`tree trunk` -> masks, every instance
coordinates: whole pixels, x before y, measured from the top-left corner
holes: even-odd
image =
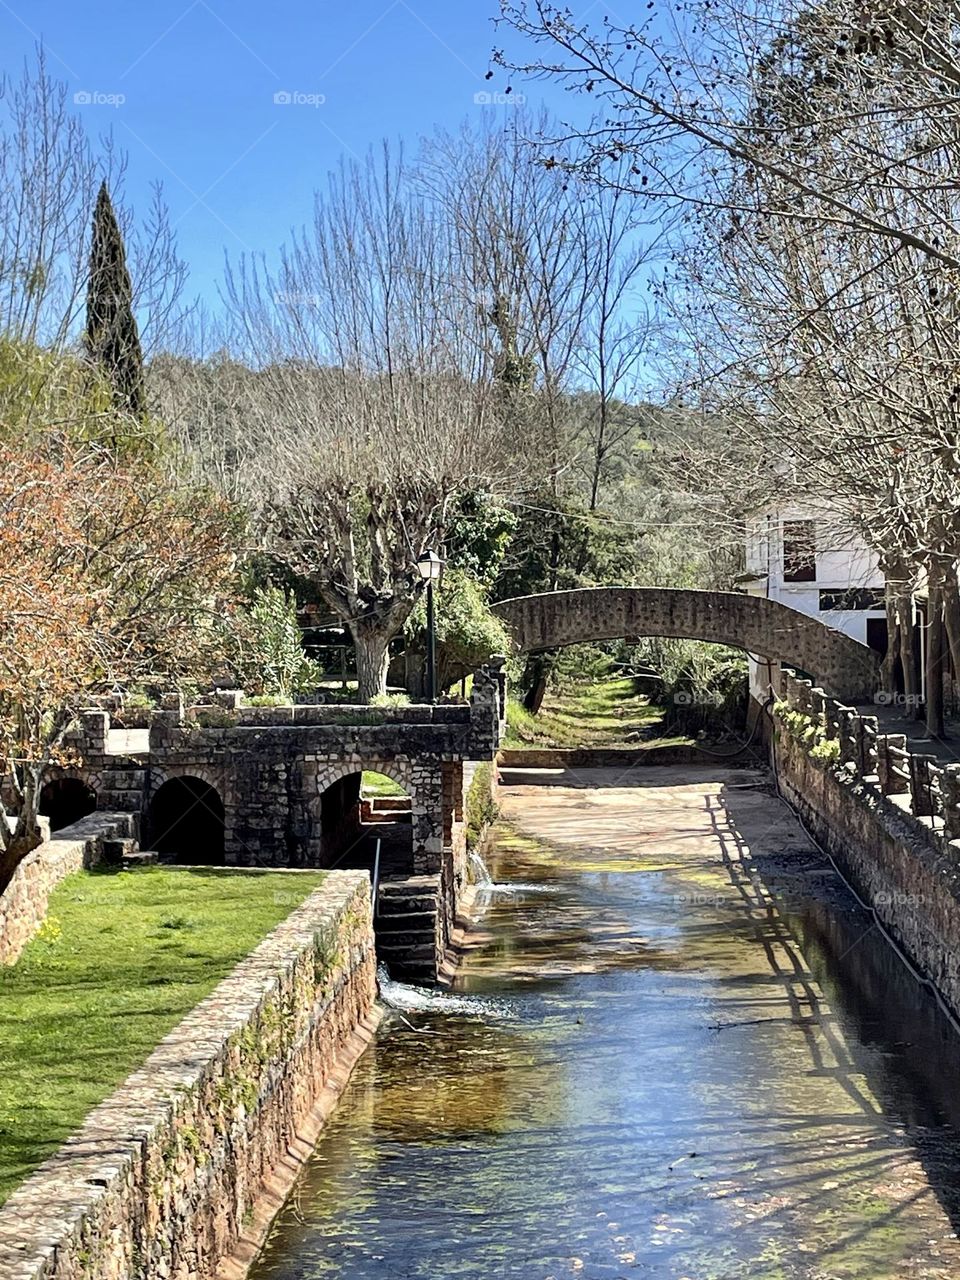
[[[369,702],[375,697],[386,693],[389,661],[389,650],[390,636],[388,632],[368,627],[351,626],[354,641],[358,681],[358,698],[360,702]]]
[[[919,718],[920,690],[914,651],[913,616],[912,596],[901,592],[897,598],[896,617],[903,682],[903,714],[908,718]]]
[[[534,653],[528,657],[523,681],[526,690],[523,697],[523,705],[526,710],[534,714],[538,713],[543,702],[555,661],[555,653],[549,652]]]
[[[899,586],[887,577],[885,583],[885,606],[887,622],[887,645],[881,668],[881,688],[887,701],[893,701],[892,695],[896,692],[895,672],[896,658],[902,655],[902,634],[899,624],[898,602]]]
[[[955,569],[951,568],[944,576],[943,585],[943,612],[955,691],[957,681],[960,676],[960,592]]]
[[[12,835],[10,842],[0,853],[0,896],[6,890],[17,868],[27,855],[41,843],[40,833],[38,828],[32,836],[16,834]]]
[[[412,702],[426,702],[426,659],[425,652],[420,648],[408,647],[405,652],[405,688]]]
[[[927,641],[926,660],[926,732],[932,737],[940,738],[944,736],[943,678],[945,655],[942,592],[939,580],[931,574],[928,595]]]

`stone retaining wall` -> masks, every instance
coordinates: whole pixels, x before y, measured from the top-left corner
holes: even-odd
[[[676,744],[617,749],[597,748],[502,748],[497,757],[497,763],[503,770],[554,768],[572,769],[585,768],[617,768],[626,769],[668,765],[730,765],[756,762],[752,748],[733,745],[709,750],[690,744]]]
[[[790,733],[779,725],[772,748],[781,788],[819,843],[829,851],[862,898],[873,906],[882,922],[919,968],[937,987],[952,1009],[960,1015],[960,861],[954,848],[945,852],[924,823],[886,798],[875,784],[837,766],[814,761]]]
[[[130,834],[130,814],[97,812],[62,830],[31,852],[18,866],[9,885],[0,897],[0,965],[10,965],[16,962],[26,945],[39,929],[46,915],[49,897],[58,884],[69,874],[97,864],[100,859],[100,841]]]
[[[343,1051],[375,999],[375,960],[368,877],[362,872],[331,872],[320,887],[278,927],[160,1044],[144,1065],[90,1114],[82,1129],[13,1194],[0,1212],[0,1277],[13,1280],[208,1280],[235,1248],[255,1215],[257,1202],[308,1121],[332,1072],[343,1069]]]

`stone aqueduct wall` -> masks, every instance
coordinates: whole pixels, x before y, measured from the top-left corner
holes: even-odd
[[[866,646],[781,603],[740,593],[675,589],[610,587],[563,591],[510,599],[494,605],[493,610],[509,629],[519,652],[543,650],[588,641],[651,636],[685,638],[721,643],[788,664],[810,674],[829,692],[852,701],[870,697],[877,685],[878,657]]]
[[[323,809],[325,792],[338,778],[369,769],[393,778],[411,796],[414,874],[440,874],[444,856],[457,841],[457,825],[463,818],[464,762],[494,758],[499,744],[503,719],[504,684],[501,673],[477,672],[471,704],[388,708],[317,706],[159,711],[152,715],[145,749],[136,759],[110,755],[109,717],[103,711],[88,714],[76,745],[85,763],[60,774],[79,778],[97,791],[98,806],[149,815],[150,803],[167,780],[192,776],[214,788],[224,806],[226,862],[236,865],[311,867],[324,866]]]
[[[257,947],[161,1044],[141,1068],[90,1114],[82,1129],[12,1194],[0,1212],[0,1276],[13,1280],[210,1280],[246,1233],[257,1199],[288,1159],[288,1151],[312,1120],[335,1072],[342,1076],[360,1047],[357,1028],[370,1013],[375,996],[375,961],[368,878],[363,872],[332,872],[315,892]]]
[[[953,1010],[960,1016],[960,854],[955,842],[946,853],[927,825],[883,795],[875,779],[861,777],[841,766],[812,760],[805,745],[779,725],[771,745],[781,788],[821,846],[830,852],[863,899],[873,907],[878,917],[920,969],[934,983]]]

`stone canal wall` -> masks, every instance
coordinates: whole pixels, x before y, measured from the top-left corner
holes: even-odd
[[[332,1077],[343,1078],[346,1054],[356,1051],[357,1029],[370,1013],[375,995],[375,962],[368,876],[362,872],[331,872],[320,887],[278,927],[161,1044],[142,1067],[90,1114],[82,1129],[13,1194],[0,1211],[0,1277],[7,1280],[199,1280],[214,1277],[257,1218],[257,1208],[317,1110]]]
[[[960,856],[955,840],[946,843],[932,831],[930,825],[883,794],[876,777],[862,776],[849,767],[810,757],[807,743],[779,722],[771,749],[781,789],[819,843],[835,858],[838,866],[923,974],[933,981],[951,1008],[960,1015]]]
[[[0,967],[14,964],[31,938],[35,935],[45,919],[49,898],[56,886],[68,875],[87,867],[96,866],[100,859],[103,840],[128,836],[131,832],[131,815],[97,812],[58,832],[55,837],[45,840],[20,863],[6,889],[0,897]]]

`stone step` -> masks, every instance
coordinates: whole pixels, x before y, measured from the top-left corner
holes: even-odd
[[[438,907],[438,894],[412,894],[402,897],[398,895],[385,896],[380,892],[377,903],[378,917],[386,918],[398,915],[406,915],[414,913],[432,913],[435,917]]]
[[[390,970],[391,974],[398,970],[416,967],[433,969],[436,963],[437,953],[435,944],[425,942],[413,947],[395,945],[389,942],[382,943],[378,940],[377,951]]]
[[[138,843],[133,837],[103,839],[100,846],[102,859],[107,865],[116,866],[121,865],[130,857],[138,851]]]
[[[407,876],[400,878],[390,878],[382,880],[380,886],[381,893],[389,894],[402,893],[413,891],[424,893],[431,891],[435,893],[439,892],[440,884],[440,875],[421,875],[419,876]]]
[[[143,866],[154,865],[160,861],[160,856],[156,850],[137,850],[123,857],[121,865],[127,869]]]

